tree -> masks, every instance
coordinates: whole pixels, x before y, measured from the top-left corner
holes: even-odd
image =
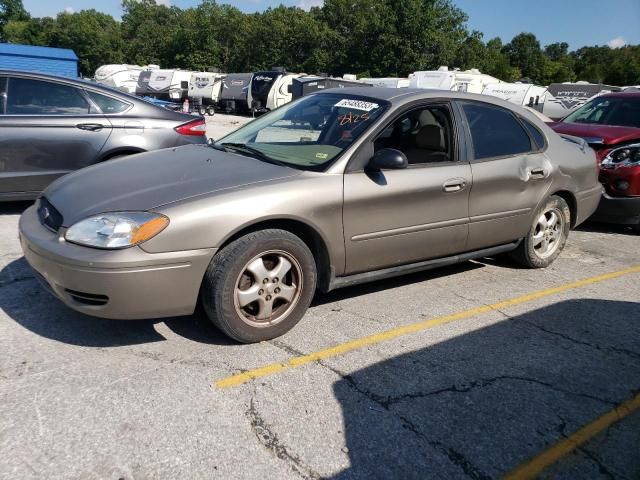
[[[23,5],[22,0],[0,0],[0,41],[6,41],[4,34],[5,26],[10,22],[23,22],[28,21],[30,17]]]
[[[175,36],[180,27],[180,20],[182,12],[179,8],[156,4],[155,0],[123,0],[123,7],[124,12],[121,26],[122,38],[125,45],[124,50],[125,56],[129,62],[142,65],[153,63],[170,68],[176,63]]]
[[[124,62],[123,45],[119,23],[114,20],[112,16],[92,10],[83,10],[77,13],[58,13],[54,27],[50,34],[49,41],[50,46],[73,49],[78,56],[80,73],[86,76],[92,76],[97,68],[104,64],[115,63],[120,63]]]
[[[530,33],[521,33],[513,38],[511,42],[504,47],[504,51],[508,55],[511,66],[518,68],[523,76],[528,77],[539,84],[543,81],[544,71],[544,64],[545,58],[538,41],[534,34]]]

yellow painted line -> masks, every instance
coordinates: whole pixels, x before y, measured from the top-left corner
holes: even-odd
[[[285,362],[268,365],[224,378],[215,382],[215,386],[219,388],[228,388],[243,384],[253,379],[272,375],[288,369],[299,367],[312,362],[336,356],[371,345],[388,341],[398,337],[425,330],[492,311],[529,302],[537,299],[549,296],[634,273],[640,273],[640,264],[626,269],[601,275],[538,291],[518,297],[489,305],[485,305],[460,312],[427,320],[364,337],[309,354],[292,358]]]
[[[506,480],[525,480],[537,478],[542,472],[545,469],[570,453],[615,423],[616,423],[632,413],[640,409],[640,393],[633,398],[627,401],[606,413],[591,423],[585,426],[566,438],[556,443],[546,450],[532,459],[524,463],[509,473],[503,478]]]

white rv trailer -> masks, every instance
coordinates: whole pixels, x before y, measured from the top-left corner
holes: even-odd
[[[182,70],[153,70],[149,79],[148,88],[150,96],[160,99],[180,102],[187,98],[190,78],[193,72]]]
[[[504,83],[491,84],[487,85],[481,94],[494,96],[505,100],[520,106],[527,106],[542,111],[543,105],[545,100],[547,89],[546,87],[525,83],[512,83],[502,82]]]
[[[374,86],[375,87],[398,88],[408,88],[410,85],[410,78],[361,78],[360,81]]]
[[[557,83],[549,85],[548,91],[542,113],[554,120],[559,120],[583,105],[589,100],[594,97],[606,93],[620,91],[620,87],[598,84],[592,84],[588,82],[581,81],[574,83],[567,82],[563,83]]]
[[[292,84],[294,79],[303,76],[303,74],[294,74],[278,70],[264,71],[254,73],[251,82],[251,98],[252,96],[251,109],[254,112],[266,112],[277,108],[291,101],[292,99]]]
[[[476,93],[481,94],[486,86],[493,83],[501,83],[501,80],[489,75],[483,74],[478,69],[473,69],[464,71],[454,70],[450,70],[445,65],[434,71],[422,71],[414,72],[410,77],[410,87],[414,88],[435,89]]]
[[[222,87],[222,82],[226,75],[216,72],[198,72],[191,75],[189,83],[188,97],[194,105],[198,105],[197,110],[202,115],[206,114],[213,115],[220,99],[220,95]]]
[[[94,77],[96,82],[131,94],[135,94],[139,76],[144,71],[154,70],[160,68],[156,65],[151,65],[143,66],[123,64],[110,64],[99,67],[96,71]]]

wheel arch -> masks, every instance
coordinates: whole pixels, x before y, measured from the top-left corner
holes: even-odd
[[[302,220],[295,218],[272,218],[268,219],[262,219],[248,225],[244,225],[226,237],[220,244],[219,251],[232,242],[243,236],[256,231],[268,229],[279,229],[287,231],[299,237],[307,246],[311,251],[315,259],[318,277],[318,288],[323,291],[327,291],[334,268],[333,267],[327,241],[317,228]]]
[[[96,163],[99,163],[104,161],[109,160],[115,157],[130,155],[147,152],[146,150],[135,147],[121,147],[121,148],[110,150],[102,154],[99,158]]]
[[[572,229],[576,226],[577,218],[577,201],[575,195],[571,191],[567,190],[559,190],[554,192],[549,196],[553,196],[553,195],[561,197],[566,202],[569,207],[570,213],[570,225]]]

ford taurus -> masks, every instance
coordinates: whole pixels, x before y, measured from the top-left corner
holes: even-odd
[[[25,256],[45,286],[68,306],[90,315],[119,319],[150,318],[192,314],[200,301],[208,317],[226,334],[241,342],[255,342],[283,335],[302,318],[315,293],[476,258],[509,252],[516,260],[531,268],[544,268],[556,259],[565,245],[570,230],[594,213],[601,196],[595,154],[582,139],[559,136],[526,110],[495,98],[461,93],[404,89],[347,88],[321,92],[299,99],[248,124],[216,142],[145,153],[86,168],[55,181],[20,219],[20,237]]]

